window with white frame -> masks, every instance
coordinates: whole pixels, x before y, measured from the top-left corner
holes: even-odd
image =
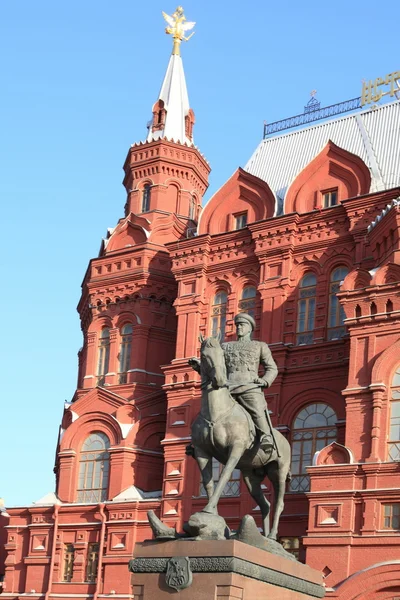
[[[335,411],[328,405],[324,403],[315,403],[307,406],[299,412],[294,421],[292,429],[292,443],[291,441],[292,454],[290,492],[309,492],[309,479],[306,468],[311,465],[314,454],[329,444],[336,440],[337,431],[336,426],[337,417]]]
[[[256,286],[247,286],[242,289],[241,298],[238,305],[239,312],[245,312],[249,314],[255,319],[256,294]]]
[[[299,286],[298,314],[297,319],[297,345],[310,344],[313,342],[314,336],[315,310],[316,304],[316,288],[317,280],[314,273],[306,273],[301,280]]]
[[[103,386],[105,382],[105,376],[108,372],[109,368],[110,348],[110,328],[103,328],[100,334],[98,349],[97,377],[97,386]]]
[[[245,212],[238,214],[234,215],[235,221],[235,229],[238,230],[246,227],[247,225],[247,212]]]
[[[234,497],[240,495],[240,469],[234,469],[230,479],[225,486],[223,491],[222,496],[227,497]],[[224,465],[220,463],[214,458],[212,460],[213,474],[213,478],[214,484],[218,483],[221,472],[224,467]],[[204,487],[202,483],[200,485],[200,496],[206,496],[206,492]]]
[[[328,328],[328,340],[338,339],[344,336],[346,332],[346,328],[344,324],[344,321],[346,317],[343,307],[340,303],[337,294],[340,290],[340,285],[341,283],[348,273],[348,269],[344,265],[336,268],[332,271],[330,280],[329,299]]]
[[[127,324],[122,327],[120,334],[121,334],[121,340],[119,358],[119,383],[123,384],[127,383],[127,377],[130,366],[132,343],[133,326],[131,324]]]
[[[390,416],[388,442],[388,460],[391,462],[395,462],[400,461],[400,367],[398,367],[395,372],[391,382],[390,399]]]
[[[336,187],[335,189],[323,191],[322,194],[322,199],[323,207],[326,208],[334,206],[338,204],[338,190]]]
[[[108,450],[110,442],[107,436],[101,432],[93,432],[84,442],[81,449],[79,463],[79,472],[77,492],[77,502],[86,502],[91,503],[104,501],[107,497],[109,473],[109,465],[110,459]]]
[[[400,503],[385,503],[382,505],[383,511],[383,519],[382,528],[392,530],[400,530]]]
[[[226,323],[227,303],[227,293],[224,291],[218,291],[214,297],[211,312],[211,335],[215,337],[220,333],[222,342],[224,340]]]

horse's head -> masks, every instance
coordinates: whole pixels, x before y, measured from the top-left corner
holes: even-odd
[[[219,338],[212,337],[206,338],[200,335],[201,347],[200,351],[201,361],[201,373],[210,381],[211,381],[214,388],[224,387],[227,382],[226,368],[225,363],[224,352],[220,344]]]

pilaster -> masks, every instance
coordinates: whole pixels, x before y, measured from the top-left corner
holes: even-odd
[[[385,459],[381,454],[381,431],[382,411],[383,401],[386,391],[386,386],[382,385],[373,386],[372,395],[372,417],[371,440],[371,453],[367,460],[369,462],[377,462]]]
[[[83,583],[86,579],[86,563],[87,543],[84,538],[85,537],[84,532],[77,533],[77,538],[74,544],[74,557],[73,570],[72,583]]]
[[[135,473],[136,468],[132,469],[132,465],[137,465],[138,450],[126,447],[115,447],[109,449],[110,457],[110,472],[108,496],[111,500],[112,499],[133,484],[137,485]]]
[[[128,382],[135,382],[139,383],[147,381],[146,369],[148,357],[148,346],[150,331],[150,325],[139,324],[134,327],[132,342],[132,352],[131,363],[133,370],[128,375]]]
[[[191,513],[194,480],[198,481],[196,475],[190,477],[188,469],[196,474],[198,469],[193,458],[186,455],[186,448],[191,441],[191,432],[190,425],[200,409],[200,377],[188,364],[186,359],[176,359],[171,364],[163,368],[166,382],[164,386],[168,401],[166,435],[162,443],[164,451],[164,478],[163,495],[161,511],[163,521],[174,527],[180,528]]]
[[[96,386],[96,378],[95,374],[96,370],[96,354],[97,332],[88,332],[86,336],[87,344],[86,373],[84,371],[82,384],[83,388],[88,389],[92,388]]]
[[[64,450],[58,453],[59,475],[57,493],[58,496],[62,502],[74,502],[74,495],[76,487],[75,477],[76,467],[76,450]]]
[[[117,328],[110,328],[110,346],[109,363],[109,367],[108,371],[105,375],[105,386],[109,386],[114,385],[118,383],[118,369],[119,363],[118,359],[119,349],[119,333]]]

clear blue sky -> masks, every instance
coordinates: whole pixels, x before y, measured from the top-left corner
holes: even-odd
[[[3,333],[0,423],[1,446],[0,493],[8,506],[28,504],[54,489],[54,455],[64,399],[71,399],[76,383],[77,355],[82,339],[76,307],[80,294],[80,285],[90,258],[96,256],[107,227],[112,227],[123,214],[122,166],[131,143],[145,139],[146,127],[169,59],[171,40],[165,35],[161,10],[172,13],[176,6],[164,0],[147,2],[90,0],[61,2],[23,0],[3,3],[0,15],[1,128],[0,179],[2,250],[1,256]],[[183,5],[188,19],[197,21],[195,36],[182,49],[190,102],[196,114],[195,141],[213,168],[208,197],[240,166],[244,165],[262,137],[263,120],[273,121],[302,112],[311,90],[315,88],[323,106],[359,96],[362,78],[372,79],[400,68],[397,26],[400,20],[399,0],[276,2],[257,0],[252,2],[189,0]]]

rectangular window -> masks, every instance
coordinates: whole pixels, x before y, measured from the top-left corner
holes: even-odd
[[[346,329],[343,324],[346,316],[342,305],[340,305],[338,298],[336,294],[340,291],[340,282],[335,282],[330,285],[329,307],[327,340],[341,339],[346,333]]]
[[[63,581],[68,582],[72,581],[73,574],[74,554],[74,546],[71,544],[64,544],[64,554],[63,577]]]
[[[235,219],[235,229],[238,230],[243,228],[246,227],[247,223],[247,212],[245,212],[243,213],[234,215]]]
[[[224,341],[226,323],[227,303],[227,295],[225,291],[221,291],[216,294],[214,298],[213,303],[211,310],[211,335],[216,338],[219,332],[221,335],[221,341]]]
[[[191,198],[189,202],[189,219],[194,220],[195,216],[195,213],[196,203],[194,198]]]
[[[142,196],[142,212],[148,212],[150,209],[150,204],[151,186],[147,183],[143,189]]]
[[[226,484],[221,497],[236,497],[240,495],[240,469],[234,469],[232,473],[231,478]],[[213,475],[213,480],[215,485],[219,480],[220,474],[224,466],[218,462],[215,458],[212,459]],[[206,492],[201,482],[200,487],[200,496],[206,496]]]
[[[97,386],[104,386],[105,380],[105,376],[108,371],[110,348],[109,344],[105,345],[99,347],[98,361],[97,374]]]
[[[107,374],[109,366],[110,350],[110,332],[108,328],[104,328],[101,332],[99,340],[98,354],[97,373],[97,386],[103,386],[105,382],[105,375]]]
[[[301,290],[300,295],[301,299],[299,300],[298,307],[297,336],[297,345],[310,344],[313,342],[313,333],[315,317],[315,308],[316,304],[315,291],[315,287]]]
[[[221,340],[222,342],[225,338],[226,318],[226,314],[221,312],[219,316],[217,318],[216,316],[212,317],[211,330],[211,334],[213,337],[217,337],[219,333],[221,336]]]
[[[297,560],[299,560],[300,548],[300,538],[296,537],[281,537],[279,541],[285,550],[289,553],[296,557]]]
[[[337,187],[336,189],[322,192],[323,206],[323,208],[326,208],[334,206],[338,204],[338,192]]]
[[[400,503],[395,503],[391,504],[383,504],[383,529],[398,530],[400,529]]]
[[[86,582],[95,582],[97,577],[98,566],[99,548],[99,543],[90,543],[88,549],[87,561],[86,576]]]
[[[400,394],[398,389],[392,391],[392,400],[390,404],[390,417],[389,440],[389,461],[395,462],[400,461],[400,402],[399,398]]]

